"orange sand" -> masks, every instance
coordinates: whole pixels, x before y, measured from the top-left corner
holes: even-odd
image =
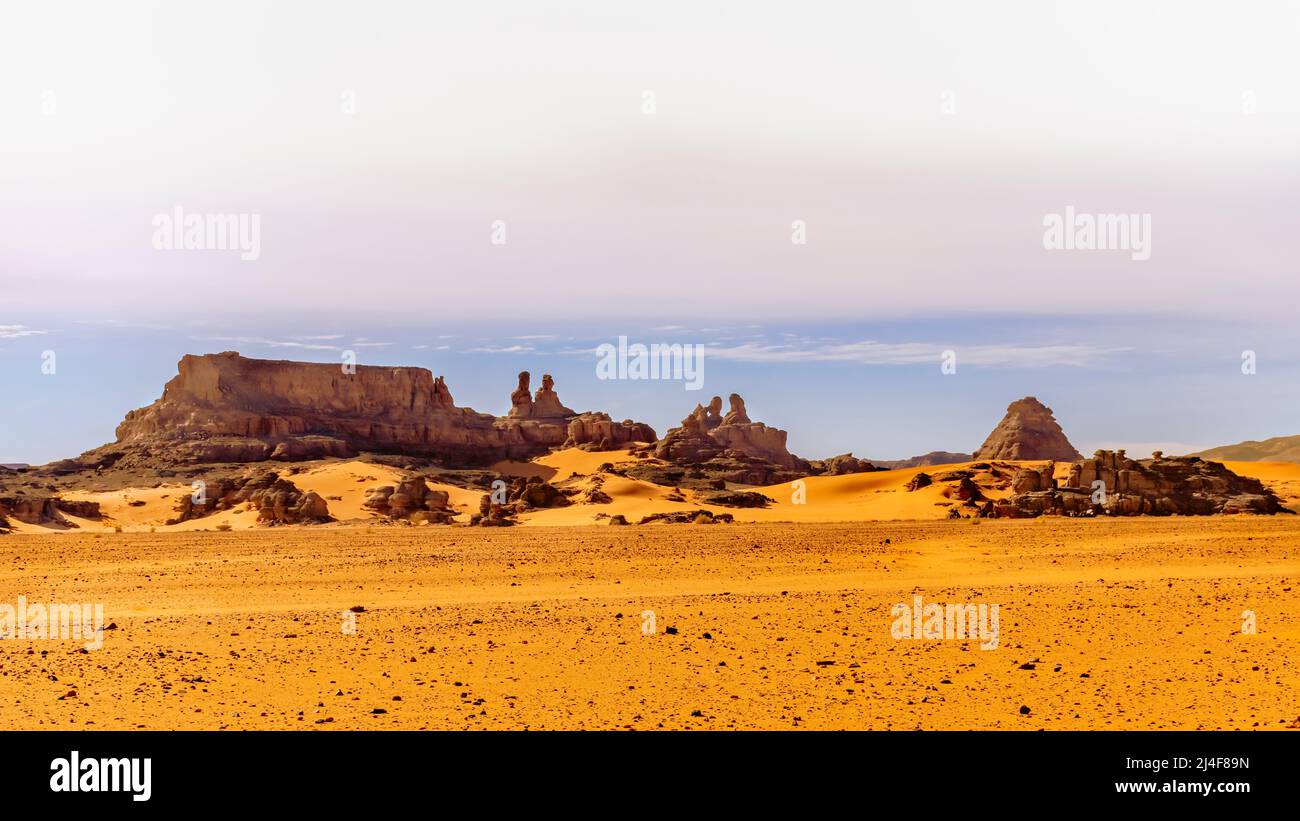
[[[0,640],[0,728],[893,728],[1139,729],[1300,727],[1300,516],[767,525],[763,524],[481,529],[450,527],[335,526],[262,528],[237,532],[81,533],[0,536],[7,558],[0,571],[7,602],[102,603],[112,628],[95,651],[68,640]],[[890,607],[920,594],[929,602],[999,604],[1000,646],[987,652],[971,641],[894,639]],[[847,510],[863,491],[891,486],[885,475],[827,480]],[[354,633],[345,633],[343,610],[362,605]],[[1256,613],[1258,634],[1240,631],[1245,610]],[[653,635],[642,635],[642,612],[656,616]]]

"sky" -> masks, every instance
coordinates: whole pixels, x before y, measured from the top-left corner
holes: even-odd
[[[1293,44],[1300,8],[1286,3],[761,3],[276,3],[126,3],[49,3],[6,8],[0,51],[0,462],[58,459],[107,442],[124,412],[155,400],[183,354],[236,349],[247,355],[329,362],[354,349],[362,363],[425,366],[445,375],[458,403],[504,413],[517,370],[553,373],[566,404],[649,421],[661,433],[711,394],[743,393],[754,418],[790,431],[790,449],[809,458],[845,452],[882,459],[977,447],[1011,400],[1031,393],[1050,405],[1079,449],[1122,443],[1182,450],[1298,432],[1295,418],[1300,189],[1300,58]],[[698,394],[677,383],[597,380],[593,349],[616,339],[705,345],[707,382]],[[1145,248],[1045,248],[1045,219],[1067,213],[1142,216],[1150,227]],[[239,215],[258,226],[255,258],[235,247],[160,248],[158,221],[176,214]],[[956,352],[957,373],[940,372],[942,351]],[[56,373],[41,373],[46,350],[56,353]],[[1258,359],[1255,374],[1241,373],[1246,350]]]

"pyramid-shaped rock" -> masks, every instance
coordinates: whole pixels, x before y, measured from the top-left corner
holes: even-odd
[[[1049,408],[1031,396],[1016,401],[1010,404],[1004,417],[973,456],[974,460],[1045,460],[1076,461],[1082,458],[1068,440]]]

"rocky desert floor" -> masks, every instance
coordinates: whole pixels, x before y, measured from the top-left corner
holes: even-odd
[[[477,528],[356,525],[213,532],[12,534],[3,538],[2,602],[103,603],[106,629],[99,650],[74,640],[0,639],[0,726],[5,728],[470,729],[1290,729],[1300,728],[1300,516],[1194,518],[983,520],[887,522]],[[999,645],[982,651],[977,640],[893,639],[891,607],[920,594],[925,602],[999,604]],[[1258,632],[1242,633],[1244,611],[1254,612]]]

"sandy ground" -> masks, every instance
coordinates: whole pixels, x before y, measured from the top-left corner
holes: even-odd
[[[893,522],[474,529],[452,527],[334,526],[218,532],[17,534],[1,537],[0,602],[102,603],[111,628],[97,650],[72,640],[0,639],[0,728],[629,728],[1017,728],[1267,728],[1300,728],[1300,516],[1161,519]],[[925,602],[999,604],[999,645],[990,651],[967,639],[894,639],[892,604]],[[1258,634],[1242,634],[1243,610],[1255,612]],[[643,635],[643,610],[654,612],[654,634]],[[343,611],[364,606],[349,634]]]

